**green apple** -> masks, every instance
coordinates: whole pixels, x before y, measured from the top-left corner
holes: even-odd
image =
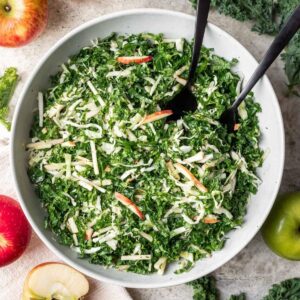
[[[280,196],[276,201],[272,209],[270,214],[267,219],[262,228],[262,235],[267,245],[278,255],[291,260],[300,260],[300,192],[295,192]]]

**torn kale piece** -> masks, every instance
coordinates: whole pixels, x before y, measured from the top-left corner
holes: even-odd
[[[10,127],[10,123],[7,119],[9,111],[8,106],[15,89],[19,78],[19,76],[16,69],[11,67],[5,70],[4,74],[0,79],[0,123],[2,123],[9,131]]]

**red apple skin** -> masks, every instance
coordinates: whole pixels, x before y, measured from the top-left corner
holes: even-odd
[[[0,0],[0,46],[9,47],[18,47],[26,45],[38,36],[46,27],[48,18],[48,0]]]
[[[18,202],[11,198],[6,196],[0,195],[0,267],[5,266],[13,262],[21,256],[25,250],[30,241],[31,235],[31,228]]]

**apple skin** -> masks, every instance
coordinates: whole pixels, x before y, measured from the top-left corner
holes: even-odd
[[[0,195],[0,267],[5,266],[13,262],[21,256],[25,250],[30,241],[31,235],[31,228],[18,202],[11,198],[6,196]]]
[[[267,219],[262,228],[262,235],[267,245],[278,255],[284,258],[291,260],[300,260],[300,192],[293,192],[295,193],[290,193],[280,196],[276,201],[272,209],[270,214]]]
[[[38,36],[46,27],[48,18],[48,0],[0,0],[0,46],[9,47],[18,47],[26,45]]]

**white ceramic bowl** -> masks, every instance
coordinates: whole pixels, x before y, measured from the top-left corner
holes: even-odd
[[[60,64],[66,61],[70,55],[77,53],[81,48],[89,44],[91,39],[108,36],[111,32],[126,33],[138,33],[142,32],[163,33],[169,38],[184,37],[189,40],[193,37],[195,20],[192,16],[177,12],[153,9],[139,9],[120,12],[100,17],[85,24],[72,31],[51,48],[34,70],[23,91],[18,103],[13,124],[11,154],[14,177],[19,199],[23,209],[34,230],[46,245],[64,261],[87,275],[103,281],[117,284],[128,287],[143,288],[155,288],[176,285],[190,281],[210,273],[225,263],[242,250],[258,231],[266,218],[276,197],[282,176],[284,160],[284,134],[282,118],[277,99],[269,80],[265,76],[256,86],[254,91],[257,101],[261,104],[263,112],[259,117],[262,134],[261,147],[271,150],[263,166],[258,172],[263,181],[259,188],[258,193],[250,200],[244,225],[239,229],[231,232],[224,248],[220,251],[214,253],[211,257],[198,262],[191,271],[178,275],[173,274],[175,266],[171,266],[163,277],[155,274],[147,276],[121,272],[113,269],[106,269],[98,265],[93,265],[84,260],[78,259],[76,253],[67,247],[59,245],[55,240],[55,236],[48,230],[44,230],[44,212],[29,180],[27,173],[25,145],[28,141],[33,115],[33,110],[37,105],[37,92],[46,89],[50,85],[49,76],[57,72]],[[215,53],[228,59],[235,58],[239,59],[237,70],[243,73],[246,81],[258,64],[250,53],[230,35],[210,23],[207,28],[204,40],[204,45],[215,49]]]

